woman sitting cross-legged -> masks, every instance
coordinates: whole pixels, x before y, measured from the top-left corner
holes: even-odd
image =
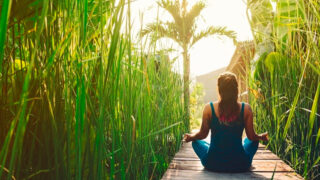
[[[258,148],[259,140],[268,141],[268,133],[264,133],[259,135],[256,134],[253,127],[253,114],[249,104],[238,102],[238,85],[236,77],[233,73],[226,72],[220,75],[218,79],[218,88],[220,99],[219,101],[213,103],[211,102],[204,107],[201,129],[197,134],[185,134],[184,138],[186,142],[193,141],[192,146],[195,152],[200,159],[203,166],[209,170],[223,172],[241,172],[249,170],[251,166],[253,157]],[[211,128],[211,140],[210,144],[202,140],[206,138]],[[242,136],[244,128],[247,136],[242,143]]]

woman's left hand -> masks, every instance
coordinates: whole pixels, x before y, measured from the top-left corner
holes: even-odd
[[[260,134],[262,142],[263,141],[268,141],[269,140],[268,133],[269,132],[265,132],[265,133]]]
[[[184,135],[184,139],[187,143],[191,141],[193,141],[193,139],[192,135],[187,133],[187,134]]]

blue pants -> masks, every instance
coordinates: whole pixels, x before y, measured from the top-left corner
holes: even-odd
[[[196,140],[192,142],[192,146],[195,152],[200,159],[202,164],[205,166],[206,162],[206,159],[208,152],[210,144],[207,142],[203,140]],[[243,141],[243,147],[245,152],[249,155],[250,159],[250,165],[252,162],[253,157],[258,149],[259,141],[252,141],[247,138],[246,137]]]

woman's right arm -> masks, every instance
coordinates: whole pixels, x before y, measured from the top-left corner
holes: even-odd
[[[207,104],[204,109],[203,111],[202,122],[201,126],[200,131],[195,134],[186,134],[185,133],[184,138],[186,142],[197,140],[205,139],[208,135],[210,128],[210,122],[209,124],[211,117],[211,109],[210,104]]]
[[[254,130],[253,121],[253,113],[251,108],[249,104],[246,104],[245,109],[244,115],[245,121],[245,128],[246,134],[249,140],[254,141],[262,140],[263,141],[268,141],[268,133],[263,133],[259,135],[256,134]]]

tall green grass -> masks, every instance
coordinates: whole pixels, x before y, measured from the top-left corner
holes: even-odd
[[[250,73],[249,85],[251,90],[250,97],[250,101],[256,114],[256,119],[258,131],[268,131],[270,135],[270,140],[268,147],[284,159],[306,179],[315,179],[320,178],[320,146],[319,142],[320,134],[320,103],[319,99],[320,83],[319,47],[320,37],[320,4],[316,1],[292,0],[282,0],[275,2],[276,10],[272,12],[271,3],[273,2],[266,0],[262,1],[250,2],[248,7],[252,14],[250,20],[254,34],[257,47],[256,60],[254,64],[254,68]],[[262,5],[265,11],[251,10]],[[269,28],[270,32],[264,31]]]
[[[197,83],[193,85],[191,94],[190,95],[190,115],[191,113],[190,120],[190,129],[192,130],[196,129],[200,129],[202,120],[202,116],[204,104],[203,101],[203,97],[205,94],[204,89],[202,84],[198,83]]]
[[[186,130],[183,107],[182,94],[183,90],[181,76],[171,71],[171,64],[165,53],[158,53],[154,51],[146,52],[144,47],[135,42],[131,33],[130,2],[122,0],[116,1],[75,1],[71,0],[43,1],[27,1],[21,2],[3,0],[1,5],[0,56],[1,69],[0,73],[0,179],[10,179],[14,177],[18,179],[146,179],[159,178],[166,169],[171,157],[179,147],[182,133]]]

